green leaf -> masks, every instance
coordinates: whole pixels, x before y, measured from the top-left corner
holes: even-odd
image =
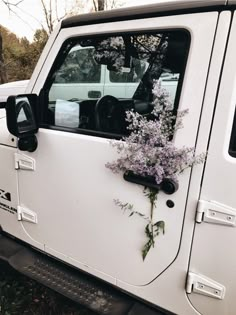
[[[142,250],[142,255],[143,261],[144,261],[152,245],[152,242],[149,240],[144,246]]]
[[[145,232],[146,236],[150,239],[152,239],[152,233],[150,229],[149,228],[150,224],[147,224],[145,228]]]
[[[128,205],[128,203],[124,203],[126,204],[121,204],[122,209],[126,208]]]
[[[132,210],[133,209],[133,205],[132,204],[128,204],[128,210]]]
[[[159,221],[154,224],[154,225],[156,228],[156,232],[159,232],[159,229],[162,229],[163,234],[165,234],[165,222],[163,221]]]

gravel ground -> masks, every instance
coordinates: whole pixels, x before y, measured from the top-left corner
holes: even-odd
[[[96,314],[83,308],[51,290],[20,274],[5,264],[0,263],[0,315],[94,315]]]

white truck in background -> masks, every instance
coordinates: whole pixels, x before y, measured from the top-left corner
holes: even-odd
[[[153,315],[166,314],[189,315],[234,315],[236,307],[236,292],[234,240],[236,236],[236,201],[233,182],[236,177],[236,117],[235,113],[236,95],[236,0],[179,0],[175,1],[164,1],[155,4],[76,16],[63,20],[51,36],[29,81],[8,83],[0,87],[0,258],[19,271],[102,315]],[[153,83],[158,80],[169,93],[173,111],[189,109],[189,113],[184,119],[184,127],[177,132],[173,140],[176,146],[196,147],[196,153],[208,152],[205,163],[196,166],[180,175],[178,190],[159,192],[156,219],[163,218],[166,223],[166,234],[160,236],[155,247],[143,262],[140,252],[143,236],[143,221],[137,217],[129,220],[117,208],[112,199],[130,200],[145,213],[148,205],[142,193],[142,187],[110,172],[104,165],[118,157],[110,145],[110,139],[121,139],[126,132],[125,111],[132,110],[148,116],[153,108]]]
[[[73,96],[82,99],[97,99],[105,95],[112,95],[116,97],[131,98],[133,95],[138,85],[138,79],[133,78],[130,74],[126,76],[122,73],[117,74],[108,70],[106,65],[99,64],[96,69],[99,75],[96,79],[96,81],[87,75],[87,79],[84,83],[83,77],[77,80],[72,77],[75,70],[72,63],[64,72],[70,73],[66,80],[62,78],[63,74],[60,75],[55,82],[51,95],[52,99],[56,100],[58,98],[68,100]],[[0,85],[1,97],[0,101],[5,101],[8,96],[12,94],[22,94],[26,91],[29,80],[21,80],[23,81],[18,81],[7,83]],[[178,80],[178,74],[170,73],[164,73],[159,79],[163,88],[165,88],[170,95],[171,100],[174,101]],[[77,52],[77,58],[80,58],[79,53],[81,50],[77,48],[73,53]],[[86,72],[86,65],[89,63],[85,59],[84,63]],[[148,67],[146,63],[144,70],[145,72]]]

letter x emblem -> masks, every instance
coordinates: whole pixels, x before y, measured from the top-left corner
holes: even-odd
[[[8,192],[6,192],[0,189],[0,198],[10,201],[11,201],[11,194]]]

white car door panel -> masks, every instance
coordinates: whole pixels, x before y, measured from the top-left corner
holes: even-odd
[[[138,217],[128,218],[114,203],[112,199],[116,198],[132,203],[144,212],[149,210],[149,206],[142,193],[142,187],[124,181],[121,175],[115,175],[104,166],[106,162],[114,160],[117,156],[108,139],[62,131],[45,129],[41,128],[37,134],[38,142],[38,149],[33,153],[26,153],[36,162],[36,170],[32,172],[20,170],[18,174],[20,205],[25,207],[35,212],[38,218],[38,224],[33,224],[26,222],[22,223],[27,234],[32,238],[32,242],[38,242],[44,246],[45,250],[59,258],[81,267],[93,274],[113,283],[118,280],[134,286],[143,286],[148,284],[162,273],[171,265],[178,255],[181,239],[185,208],[190,176],[190,171],[186,171],[179,179],[179,190],[171,197],[161,192],[158,197],[156,219],[164,219],[166,223],[166,234],[160,236],[144,262],[141,256],[141,249],[145,241],[144,229],[145,223]],[[104,33],[115,31],[131,31],[184,29],[190,33],[190,47],[180,100],[179,109],[189,108],[189,112],[184,121],[185,128],[180,130],[174,140],[177,145],[195,146],[203,98],[218,16],[217,12],[204,13],[147,19],[140,21],[118,22],[99,25],[99,32]],[[96,25],[64,30],[59,35],[55,44],[59,49],[62,43],[70,36],[94,34],[98,33]],[[34,92],[38,93],[48,74],[49,66],[46,59],[44,70],[40,74]],[[166,202],[170,198],[175,204],[173,210],[167,207]],[[207,26],[208,32],[204,31]]]

